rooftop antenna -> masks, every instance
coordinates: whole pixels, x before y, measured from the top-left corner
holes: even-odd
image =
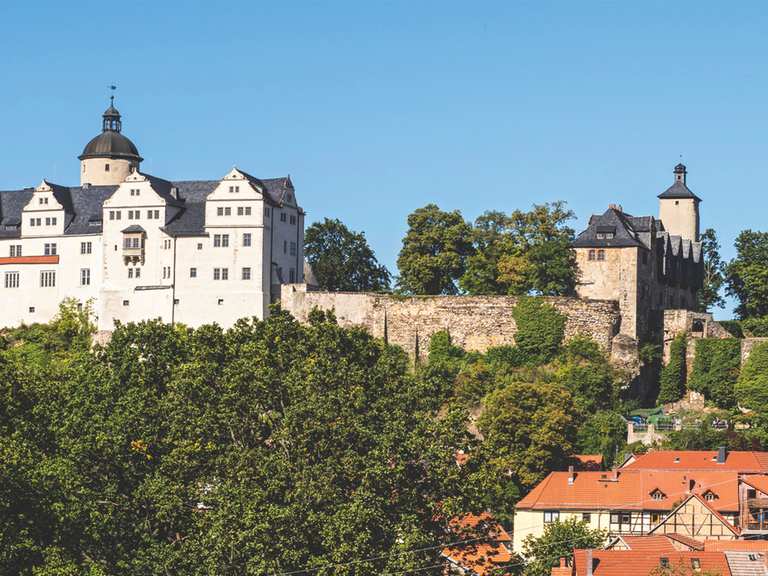
[[[111,90],[110,101],[110,105],[113,106],[114,102],[114,91],[116,91],[117,87],[116,85],[112,84],[107,87]]]

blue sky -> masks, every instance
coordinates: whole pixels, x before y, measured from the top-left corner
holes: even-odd
[[[511,210],[563,198],[578,215],[577,228],[612,201],[634,214],[657,214],[656,195],[672,183],[672,168],[682,155],[689,169],[689,185],[702,199],[702,226],[716,228],[729,258],[735,235],[743,228],[764,229],[763,164],[768,155],[766,37],[768,10],[760,2],[476,2],[426,1],[358,2],[4,2],[0,4],[0,190],[37,184],[42,177],[66,184],[78,182],[77,154],[98,130],[110,83],[119,85],[117,103],[124,117],[124,132],[135,141],[146,160],[142,170],[172,179],[215,179],[235,164],[263,178],[290,173],[310,221],[334,216],[365,232],[380,259],[393,270],[409,211],[432,201],[472,219],[487,209]]]

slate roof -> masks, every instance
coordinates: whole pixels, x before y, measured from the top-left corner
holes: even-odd
[[[151,181],[153,188],[172,206],[179,208],[173,218],[164,229],[168,234],[177,236],[194,235],[205,235],[205,200],[220,182],[219,180],[168,181],[151,175],[146,175]],[[65,235],[97,234],[102,232],[102,204],[117,190],[118,186],[102,186],[68,187],[51,184],[56,198],[65,208]],[[20,238],[20,227],[22,211],[31,199],[34,189],[27,188],[20,190],[0,191],[0,238]],[[260,180],[247,175],[260,183],[260,188],[264,190],[265,199],[274,206],[280,206],[285,192],[293,188],[289,177],[285,177]],[[171,188],[176,188],[178,198],[173,197]]]
[[[658,198],[663,199],[685,199],[692,198],[699,202],[702,200],[690,190],[684,182],[678,180],[671,186],[659,195]]]
[[[633,220],[639,220],[640,225],[644,223],[644,219],[635,219],[631,216],[615,208],[610,207],[601,215],[593,215],[587,228],[579,234],[573,243],[573,247],[644,247],[643,243],[637,238],[637,231],[633,225]],[[598,238],[598,233],[609,231],[614,230],[614,237],[610,239]]]

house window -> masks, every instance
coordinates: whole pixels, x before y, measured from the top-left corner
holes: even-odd
[[[221,298],[220,297],[217,301],[218,306],[219,305],[223,305],[224,300]]]
[[[40,276],[40,287],[55,287],[56,279],[56,271],[41,271]]]
[[[229,192],[232,193],[238,193],[239,191],[239,186],[229,186]]]
[[[555,522],[559,520],[559,511],[544,511],[543,513],[544,519],[544,523],[546,524]]]
[[[195,267],[191,267],[189,273],[190,278],[197,278],[197,268]]]
[[[46,217],[45,221],[45,225],[48,226],[52,225],[51,224],[51,219],[50,217]]]
[[[240,216],[244,215],[244,207],[240,206],[238,207],[237,208],[237,215]]]
[[[154,211],[153,209],[153,215],[154,219],[159,220],[160,216],[160,214],[159,216],[160,211],[159,209],[155,209]]]
[[[109,220],[114,220],[115,218],[115,211],[109,211]]]
[[[115,211],[115,219],[117,220],[121,220],[121,214],[122,214],[120,210],[116,210],[118,211]]]
[[[224,214],[224,208],[222,207],[217,207],[217,216],[223,216]]]
[[[243,268],[242,269],[242,280],[250,280],[251,278],[251,268],[249,267],[245,267]]]
[[[30,306],[28,309],[29,313],[35,313],[35,308],[34,306]]]
[[[153,219],[153,211],[151,210],[147,210],[147,219]]]
[[[232,207],[225,207],[224,211],[224,215],[227,216],[231,216],[232,211],[231,208]]]
[[[663,568],[669,568],[670,566],[669,558],[665,557],[661,557],[660,560],[660,567]]]
[[[651,495],[653,500],[659,501],[664,499],[664,495],[661,491],[657,490],[655,490]]]
[[[122,305],[127,307],[128,305],[129,307],[129,300],[123,300],[122,303]]]
[[[141,268],[137,268],[139,267],[135,268],[135,277],[138,278],[141,276]]]
[[[10,245],[10,257],[18,257],[22,256],[22,245]]]
[[[213,279],[216,280],[220,280],[221,278],[221,269],[219,268],[214,268],[213,273]]]
[[[56,243],[45,243],[44,246],[44,255],[56,255],[57,253],[57,247]]]
[[[651,525],[655,525],[659,523],[661,521],[662,517],[663,516],[659,513],[653,512],[650,515],[650,519]]]
[[[224,280],[228,280],[228,268],[222,268],[221,271],[221,279]]]
[[[283,249],[285,255],[287,252],[287,245],[288,245],[287,241],[284,240],[284,244]]]
[[[228,247],[229,245],[229,235],[227,234],[222,234],[221,237],[221,247]]]
[[[91,277],[89,268],[82,268],[80,271],[80,282],[81,286],[86,286],[90,285],[90,281]]]
[[[286,222],[287,216],[288,215],[284,212],[281,212],[280,215],[280,221],[282,222]]]
[[[617,513],[611,513],[610,518],[610,530],[613,532],[627,532],[631,531],[631,514],[624,512],[619,512]]]
[[[92,242],[81,242],[81,254],[91,254],[92,252]]]
[[[47,205],[48,203],[48,197],[40,197],[39,200],[39,204],[43,205]]]
[[[245,233],[243,234],[242,243],[243,247],[250,247],[251,245],[251,233]]]
[[[756,498],[756,491],[757,490],[751,488],[747,489],[747,497],[748,499],[752,499]]]
[[[197,250],[202,250],[203,248],[203,244],[201,243],[197,243]]]
[[[296,223],[296,217],[295,215],[291,215],[290,218],[290,224],[293,225]]]
[[[5,272],[4,279],[4,284],[5,288],[19,288],[19,272]]]
[[[110,164],[106,163],[108,164],[105,164],[105,172],[109,172],[110,170]]]
[[[691,561],[691,566],[694,571],[698,571],[701,570],[701,563],[699,558],[692,558]]]
[[[290,245],[290,255],[292,256],[296,256],[297,250],[297,246],[296,242],[291,242]]]
[[[296,274],[295,269],[291,268],[290,270],[289,268],[289,281],[290,283],[294,283],[296,280]]]
[[[228,268],[214,268],[214,280],[228,280]]]
[[[594,261],[596,258],[596,251],[594,250],[589,250],[588,255],[588,260],[590,261]]]
[[[603,250],[598,250],[597,253],[597,260],[600,261],[604,261],[605,259],[605,251]]]
[[[128,279],[133,278],[134,274],[134,269],[132,268],[128,268],[127,271]]]
[[[711,492],[707,492],[704,496],[706,501],[711,501],[715,500],[716,497],[714,493],[710,491]]]
[[[246,216],[250,216],[252,212],[251,213],[251,208],[252,207],[248,206],[244,208],[245,214]]]
[[[591,513],[582,513],[582,521],[588,523],[592,522],[591,521]]]

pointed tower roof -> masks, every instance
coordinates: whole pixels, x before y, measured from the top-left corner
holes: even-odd
[[[687,169],[685,165],[679,162],[674,169],[674,184],[662,193],[658,195],[658,198],[663,199],[693,199],[700,203],[701,199],[697,196],[688,188],[686,183],[687,175]]]

